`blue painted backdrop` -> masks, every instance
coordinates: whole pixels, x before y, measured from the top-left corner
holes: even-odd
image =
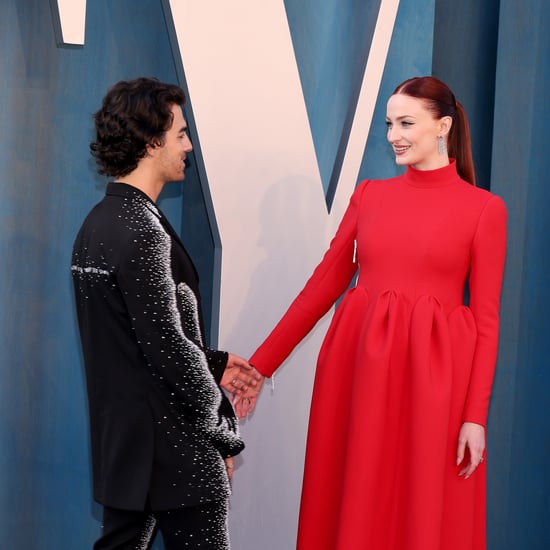
[[[0,278],[0,548],[36,550],[89,547],[99,529],[99,508],[91,501],[85,393],[68,270],[72,240],[86,212],[103,194],[104,181],[98,177],[87,152],[92,134],[91,117],[107,87],[119,79],[149,74],[173,82],[183,75],[175,66],[160,0],[88,0],[85,48],[57,48],[48,3],[41,0],[3,0],[0,4],[0,256],[5,262]],[[489,423],[488,550],[542,550],[550,547],[550,416],[548,412],[550,338],[550,294],[545,281],[550,268],[550,192],[544,172],[548,122],[550,118],[550,41],[545,27],[550,18],[550,4],[545,0],[501,0],[445,2],[402,0],[388,61],[359,178],[388,176],[396,172],[385,139],[384,114],[386,97],[400,80],[413,75],[432,72],[450,83],[470,115],[475,158],[480,184],[503,196],[509,207],[509,248],[502,307],[502,340]],[[349,107],[362,75],[365,48],[373,29],[357,23],[377,9],[378,2],[285,0],[325,190],[330,198],[330,183],[349,116]],[[193,162],[184,188],[176,184],[165,191],[160,205],[181,232],[201,270],[208,321],[215,335],[216,318],[210,316],[217,292],[212,283],[218,239],[214,221],[208,218],[209,196],[200,184],[201,168]],[[406,55],[415,44],[423,44],[416,64]]]
[[[550,41],[543,22],[550,21],[550,4],[544,0],[517,2],[512,0],[490,1],[465,0],[460,3],[439,3],[436,12],[433,73],[450,83],[470,114],[474,154],[479,184],[504,197],[509,209],[509,245],[503,292],[500,351],[488,428],[488,540],[488,550],[513,549],[538,550],[550,548],[548,522],[550,518],[550,417],[548,408],[550,340],[550,319],[546,313],[550,305],[550,293],[545,282],[550,264],[550,191],[547,183],[544,146],[550,114]]]
[[[545,27],[550,19],[550,3],[546,0],[533,0],[524,3],[511,0],[501,0],[495,90],[491,188],[505,198],[509,207],[509,230],[510,240],[504,290],[500,360],[491,415],[491,431],[489,441],[494,463],[489,480],[490,505],[489,510],[490,541],[495,549],[550,549],[550,418],[548,400],[550,393],[550,291],[547,282],[550,265],[550,189],[548,183],[546,146],[550,116],[550,37]]]
[[[332,204],[352,123],[381,0],[325,0],[320,3],[315,0],[302,1],[286,0],[285,5],[298,65],[320,172],[328,206]]]

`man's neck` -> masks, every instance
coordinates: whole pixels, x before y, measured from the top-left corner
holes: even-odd
[[[129,174],[118,178],[114,181],[127,184],[137,188],[147,195],[151,200],[156,203],[158,197],[164,186],[165,182],[160,181],[151,174],[147,167],[140,162],[137,168]]]

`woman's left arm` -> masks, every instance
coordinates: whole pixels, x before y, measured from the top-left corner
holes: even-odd
[[[497,355],[498,342],[500,298],[506,247],[506,208],[503,201],[497,196],[492,196],[487,202],[480,216],[471,251],[471,265],[469,282],[470,294],[470,307],[475,320],[477,331],[476,344],[467,397],[463,415],[463,422],[472,422],[485,427]]]
[[[492,196],[487,202],[481,214],[471,250],[470,289],[470,307],[476,323],[477,335],[475,350],[467,396],[463,414],[463,423],[460,430],[457,447],[457,465],[463,464],[458,474],[468,478],[482,462],[485,448],[485,428],[496,362],[498,343],[500,298],[506,246],[506,208],[503,201],[498,196]],[[462,462],[468,455],[469,460],[466,464]]]

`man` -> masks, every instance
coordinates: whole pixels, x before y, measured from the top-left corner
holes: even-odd
[[[107,187],[106,196],[88,215],[74,243],[72,266],[76,303],[87,381],[92,449],[94,498],[104,506],[103,534],[93,547],[98,550],[149,548],[156,530],[160,530],[167,550],[196,548],[218,550],[229,548],[227,529],[227,508],[234,457],[243,449],[233,408],[219,386],[238,396],[260,378],[242,357],[207,348],[204,342],[197,272],[179,237],[155,203],[165,183],[184,179],[186,155],[192,150],[182,109],[185,97],[180,87],[153,79],[141,78],[117,83],[106,95],[101,108],[95,115],[96,139],[90,147],[102,173],[115,178]]]

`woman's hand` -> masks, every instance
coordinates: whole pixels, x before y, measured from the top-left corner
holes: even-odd
[[[255,407],[265,378],[261,374],[261,381],[254,388],[250,388],[245,392],[237,397],[233,402],[234,407],[238,418],[241,419],[252,413]]]
[[[468,479],[477,468],[484,460],[483,454],[485,449],[485,429],[482,425],[471,422],[464,422],[459,432],[456,464],[459,465],[464,461],[466,455],[469,454],[469,463],[465,464],[458,475]],[[465,452],[467,448],[468,453]]]

